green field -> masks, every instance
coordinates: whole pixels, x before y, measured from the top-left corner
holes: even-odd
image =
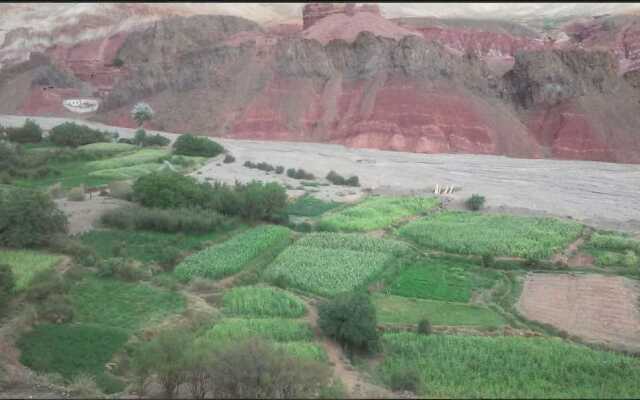
[[[340,203],[331,202],[327,202],[308,195],[305,195],[298,198],[287,206],[286,212],[291,215],[311,217],[316,217],[330,210],[340,206]]]
[[[482,268],[465,260],[461,260],[443,257],[430,257],[404,267],[395,279],[391,282],[386,291],[391,294],[407,297],[467,303],[471,298],[473,291],[491,288],[500,276],[498,272]]]
[[[268,287],[261,287],[245,286],[231,289],[224,295],[223,300],[224,310],[227,314],[252,317],[271,317],[294,318],[303,316],[306,312],[306,308],[303,302],[296,296],[279,289]]]
[[[410,333],[399,333],[383,335],[383,346],[386,356],[378,368],[379,377],[388,385],[411,372],[418,376],[418,395],[440,398],[640,398],[640,359],[607,352],[593,350],[585,346],[571,344],[556,338],[480,337],[434,335],[427,336]]]
[[[229,340],[237,340],[252,337],[260,337],[270,341],[281,342],[288,342],[309,341],[313,339],[313,334],[310,328],[306,323],[289,319],[275,318],[248,319],[240,318],[225,318],[215,324],[203,334],[203,339],[215,342]]]
[[[88,167],[94,170],[100,170],[113,169],[155,162],[164,157],[169,155],[170,151],[165,149],[145,148],[132,153],[119,156],[103,160],[94,161],[87,164]]]
[[[213,233],[197,235],[172,234],[168,233],[144,231],[110,230],[94,230],[79,236],[82,243],[92,247],[100,258],[109,258],[118,256],[116,249],[123,243],[126,256],[144,262],[164,262],[170,255],[167,249],[174,248],[181,252],[187,252],[195,250],[206,242],[214,241],[224,237],[226,233]]]
[[[213,279],[221,278],[239,272],[260,255],[274,249],[279,249],[289,243],[291,236],[291,231],[284,227],[271,225],[263,225],[240,234],[220,244],[209,247],[186,258],[176,268],[174,272],[181,281],[188,281],[197,276]]]
[[[170,315],[182,312],[187,304],[180,294],[153,287],[143,283],[129,283],[108,279],[99,279],[93,278],[84,281],[74,286],[71,291],[71,300],[74,310],[74,320],[78,322],[98,324],[127,331],[134,331],[148,324],[158,323]]]
[[[290,286],[324,296],[331,296],[341,292],[349,291],[364,283],[381,271],[395,256],[392,250],[403,246],[397,242],[371,238],[364,235],[335,236],[333,239],[329,238],[332,234],[308,234],[281,253],[276,259],[265,271],[265,277],[270,280],[284,279]],[[380,251],[355,251],[354,248],[367,249],[376,249]]]
[[[321,249],[336,249],[349,250],[363,252],[375,252],[401,254],[410,250],[407,244],[400,241],[376,238],[362,234],[318,232],[306,234],[295,243],[295,246],[302,247],[309,247]]]
[[[355,206],[343,209],[325,216],[320,221],[318,226],[320,230],[332,231],[360,232],[385,228],[398,222],[407,217],[423,213],[440,205],[439,199],[432,197],[370,197]]]
[[[604,267],[609,267],[616,266],[633,268],[640,267],[640,240],[637,240],[625,234],[608,232],[594,232],[588,241],[581,249],[592,255],[597,266]]]
[[[563,221],[552,218],[538,218],[522,217],[500,214],[486,214],[466,212],[443,212],[423,219],[412,222],[400,228],[398,232],[401,236],[412,240],[421,246],[453,253],[466,254],[479,254],[491,253],[496,256],[507,256],[539,258],[546,258],[563,249],[576,239],[580,235],[583,226],[575,222]]]
[[[16,290],[21,290],[27,288],[33,277],[38,272],[52,268],[62,260],[62,256],[27,250],[16,250],[0,249],[0,264],[5,264],[10,266],[16,279]]]
[[[281,349],[293,356],[303,359],[324,362],[328,362],[328,357],[324,348],[320,345],[310,342],[295,341],[291,342],[274,342],[274,348]]]
[[[421,319],[427,319],[434,325],[489,327],[498,327],[506,324],[505,320],[499,315],[490,309],[468,304],[409,298],[391,295],[375,294],[372,298],[377,311],[378,323],[385,325],[416,325]]]
[[[138,148],[134,145],[123,143],[94,143],[90,144],[84,145],[78,147],[77,150],[92,153],[98,155],[112,155],[129,152],[133,152]]]
[[[90,177],[99,178],[107,180],[125,180],[137,178],[144,175],[161,170],[161,169],[165,168],[163,164],[157,163],[146,163],[142,164],[110,169],[103,169],[91,172],[88,174]]]
[[[105,364],[111,361],[113,354],[120,349],[127,342],[128,336],[124,331],[115,328],[95,325],[79,324],[39,324],[19,339],[17,345],[21,352],[19,362],[38,372],[61,374],[65,379],[70,380],[79,373],[88,373],[95,376],[97,385],[108,394],[124,389],[124,384],[105,373]]]

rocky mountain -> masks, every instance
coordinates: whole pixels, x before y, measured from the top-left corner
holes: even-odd
[[[99,110],[87,116],[91,119],[130,127],[129,109],[136,101],[148,101],[157,112],[152,125],[159,129],[240,138],[329,142],[354,146],[426,153],[457,152],[640,163],[640,119],[636,117],[640,96],[640,17],[629,14],[573,18],[562,23],[538,25],[503,20],[419,17],[387,18],[383,5],[344,3],[305,4],[298,21],[272,19],[267,24],[232,15],[199,15],[185,8],[181,17],[152,7],[144,19],[135,11],[116,28],[105,21],[88,23],[91,27],[75,29],[79,36],[103,24],[110,29],[68,43],[37,46],[27,61],[12,63],[0,70],[0,113],[71,116],[61,105],[63,99],[79,97],[100,98]]]

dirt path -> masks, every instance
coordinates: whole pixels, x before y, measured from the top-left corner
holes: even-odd
[[[352,398],[356,399],[363,398],[411,398],[403,393],[395,393],[375,384],[368,382],[362,374],[354,368],[338,343],[322,335],[318,325],[318,314],[316,305],[311,301],[305,301],[308,310],[307,319],[309,323],[325,349],[330,363],[333,367],[335,375],[344,383],[347,393],[348,398]]]

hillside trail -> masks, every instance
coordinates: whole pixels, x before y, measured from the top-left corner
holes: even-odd
[[[315,334],[321,342],[326,352],[331,365],[333,366],[335,376],[339,378],[345,386],[348,398],[358,399],[365,398],[386,398],[390,399],[395,398],[413,398],[404,393],[396,393],[388,390],[380,386],[368,382],[361,373],[354,368],[339,344],[333,340],[323,336],[320,331],[318,324],[318,314],[317,307],[312,302],[304,299],[308,310],[307,319]]]

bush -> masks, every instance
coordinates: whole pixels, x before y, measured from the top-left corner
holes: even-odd
[[[167,138],[166,138],[159,134],[152,135],[148,135],[144,129],[138,129],[135,133],[134,140],[133,138],[132,143],[143,147],[154,146],[167,146],[171,141]]]
[[[411,367],[405,366],[402,367],[395,365],[388,372],[389,385],[392,390],[400,392],[401,391],[409,391],[415,393],[417,393],[420,387],[421,379],[421,373],[416,367],[410,366]]]
[[[639,259],[635,252],[632,250],[627,250],[624,255],[622,262],[622,264],[626,267],[631,268],[638,267],[639,265]]]
[[[124,65],[124,61],[121,58],[117,57],[113,59],[112,65],[115,67],[122,67]]]
[[[331,170],[326,177],[327,180],[336,185],[351,186],[359,186],[359,178],[356,176],[352,176],[347,179],[335,172],[336,171]]]
[[[254,163],[250,161],[246,161],[243,165],[244,167],[251,168],[256,168],[256,164],[254,164]]]
[[[17,188],[0,188],[0,246],[17,247],[25,247],[46,244],[54,233],[65,233],[68,222],[65,215],[56,205],[47,194],[36,190]]]
[[[108,226],[121,229],[128,229],[147,230],[171,233],[179,232],[200,233],[204,233],[219,230],[227,227],[227,222],[225,218],[216,212],[208,210],[188,208],[164,209],[156,209],[136,207],[123,207],[118,209],[107,211],[102,217],[101,221]]]
[[[104,398],[105,396],[100,390],[97,385],[95,379],[92,375],[85,373],[81,373],[75,376],[74,376],[68,387],[69,391],[72,396],[80,398],[89,399]]]
[[[270,220],[274,218],[286,208],[287,204],[287,197],[285,189],[280,185],[274,182],[266,183],[253,181],[245,185],[236,184],[235,190],[239,195],[240,216],[252,220]]]
[[[68,193],[67,198],[68,200],[73,201],[84,201],[86,197],[85,194],[85,190],[84,186],[80,186],[78,187],[72,188]]]
[[[417,331],[419,334],[426,335],[430,335],[432,332],[432,327],[430,321],[426,319],[421,319],[423,320],[420,320],[417,326]]]
[[[36,306],[38,318],[45,321],[58,324],[70,322],[73,318],[74,314],[73,307],[67,297],[61,294],[53,294],[47,297],[46,301],[37,303]]]
[[[360,186],[359,179],[357,176],[351,176],[346,180],[346,184],[347,186],[358,187]]]
[[[83,244],[80,240],[62,234],[58,234],[51,237],[48,243],[49,248],[54,252],[66,254],[72,256],[76,261],[85,266],[93,266],[97,258],[96,251],[92,248]]]
[[[97,269],[98,267],[97,276],[105,278],[111,278],[111,277],[128,282],[134,282],[142,280],[146,278],[150,278],[149,272],[139,266],[133,261],[119,257],[103,260],[97,264]]]
[[[272,165],[265,162],[261,162],[256,165],[257,170],[258,169],[267,172],[273,171],[275,169]]]
[[[11,268],[10,265],[0,264],[0,317],[2,317],[10,300],[12,295],[15,288],[15,277]]]
[[[223,163],[225,163],[226,164],[235,162],[235,160],[236,160],[234,156],[230,154],[226,154],[224,158]]]
[[[481,209],[484,205],[485,201],[485,197],[477,194],[473,194],[468,200],[467,198],[466,204],[469,209],[473,211],[477,211]]]
[[[83,125],[79,125],[73,122],[66,122],[51,129],[49,133],[49,138],[55,145],[76,147],[92,143],[107,142],[111,142],[111,133],[96,130]]]
[[[36,273],[33,277],[28,287],[26,294],[27,299],[32,302],[42,304],[50,297],[57,295],[63,295],[69,290],[69,283],[64,280],[58,272],[53,269],[47,269]]]
[[[284,167],[282,166],[277,166],[275,169],[275,173],[278,174],[282,174],[284,171]]]
[[[170,208],[185,207],[205,204],[207,199],[206,191],[203,188],[194,178],[185,176],[175,172],[169,171],[159,171],[143,176],[136,180],[133,186],[133,199],[146,207],[159,208]]]
[[[338,295],[334,299],[320,305],[319,310],[319,319],[318,323],[321,329],[326,335],[331,337],[346,346],[349,350],[354,349],[369,351],[376,349],[378,342],[378,334],[376,328],[377,323],[376,310],[368,295],[364,293],[344,293]]]
[[[224,148],[218,143],[207,138],[194,136],[190,134],[183,134],[173,143],[174,152],[175,154],[189,156],[214,157],[224,152]]]
[[[28,118],[24,123],[22,127],[16,128],[4,128],[8,139],[13,142],[20,143],[38,143],[42,141],[43,132],[40,126],[34,121]]]

